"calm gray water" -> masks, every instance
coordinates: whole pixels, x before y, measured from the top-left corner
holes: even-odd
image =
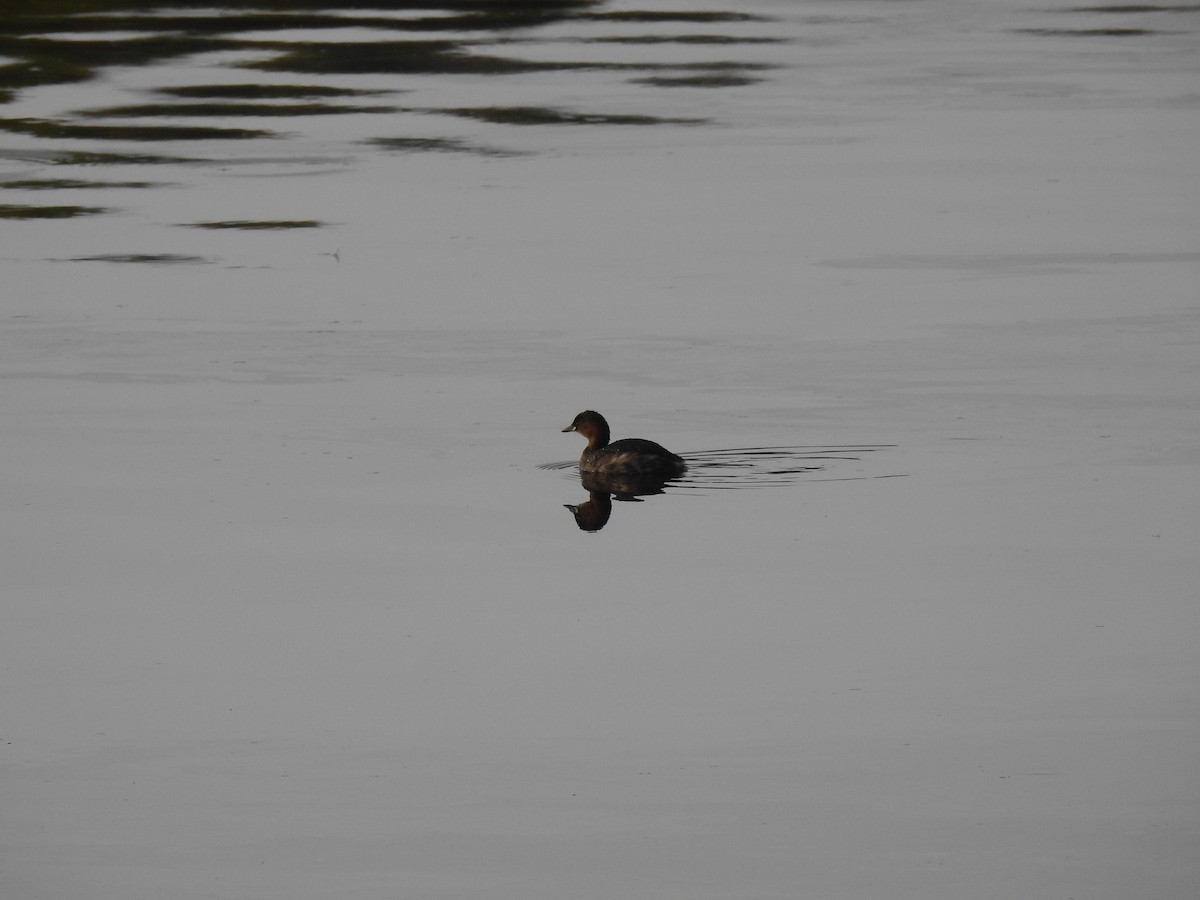
[[[1198,6],[935,0],[617,0],[555,3],[187,4],[0,4],[0,560],[4,574],[0,661],[0,894],[7,898],[654,898],[1170,898],[1191,897],[1197,882],[1199,626],[1195,557],[1200,463]],[[617,436],[655,439],[690,461],[685,478],[651,490],[580,483],[578,436],[560,430],[585,408],[603,411]]]

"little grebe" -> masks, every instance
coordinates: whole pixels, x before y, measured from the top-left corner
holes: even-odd
[[[625,439],[610,443],[610,430],[607,422],[598,412],[588,410],[578,414],[573,421],[563,432],[578,432],[587,439],[588,443],[581,456],[579,465],[582,474],[617,475],[647,479],[665,479],[683,474],[687,470],[684,460],[653,441],[635,438]]]

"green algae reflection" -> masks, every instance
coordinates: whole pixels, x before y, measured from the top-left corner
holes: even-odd
[[[161,254],[142,254],[138,253],[124,254],[115,253],[73,257],[66,259],[52,260],[56,261],[79,262],[91,262],[147,264],[155,265],[186,264],[208,264],[214,261],[210,258],[190,255],[165,253]]]
[[[229,220],[225,221],[216,221],[191,223],[189,227],[211,230],[282,230],[316,228],[323,227],[323,223],[317,220]]]
[[[274,137],[276,133],[264,130],[199,126],[165,125],[159,126],[109,125],[85,125],[66,122],[27,118],[0,118],[0,130],[52,139],[76,139],[150,141],[184,141],[230,139],[252,139]]]
[[[81,189],[143,189],[153,187],[164,186],[162,182],[135,181],[131,182],[113,182],[65,178],[55,179],[34,179],[12,180],[0,182],[0,189],[25,190],[58,190]]]
[[[38,206],[11,204],[0,204],[0,219],[19,220],[46,219],[61,219],[100,214],[107,212],[107,208],[70,205],[48,206]]]
[[[646,125],[672,124],[694,125],[706,123],[706,119],[692,118],[672,118],[643,115],[588,113],[577,112],[551,107],[529,106],[492,106],[488,107],[466,107],[434,108],[423,110],[412,110],[463,117],[498,124],[522,126],[527,125]]]
[[[375,137],[362,142],[389,152],[410,153],[432,152],[437,153],[460,153],[491,157],[505,157],[525,155],[521,152],[477,144],[455,138],[429,137]]]
[[[321,103],[286,104],[214,102],[210,103],[146,104],[126,105],[79,111],[73,114],[83,118],[142,118],[175,116],[192,117],[278,117],[395,112],[397,108],[390,106],[332,105]]]
[[[232,84],[188,85],[155,89],[156,93],[190,99],[235,99],[242,100],[331,98],[336,97],[371,96],[393,92],[387,91],[377,91],[308,84],[263,84],[241,83]]]

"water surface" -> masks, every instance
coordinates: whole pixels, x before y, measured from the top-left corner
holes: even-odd
[[[523,3],[0,4],[0,385],[6,627],[0,631],[4,896],[104,900],[134,896],[571,898],[1184,897],[1195,888],[1197,698],[1198,314],[1197,6],[1000,2],[625,0]],[[685,454],[690,472],[656,492],[596,490],[580,482],[561,424],[582,407],[604,409],[617,435],[645,435]]]

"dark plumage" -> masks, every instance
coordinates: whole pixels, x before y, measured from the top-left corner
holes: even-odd
[[[687,468],[684,460],[653,441],[636,438],[624,439],[610,443],[610,430],[605,418],[596,411],[588,410],[578,414],[564,432],[577,431],[589,441],[580,458],[580,473],[647,479],[665,479],[683,474]]]

